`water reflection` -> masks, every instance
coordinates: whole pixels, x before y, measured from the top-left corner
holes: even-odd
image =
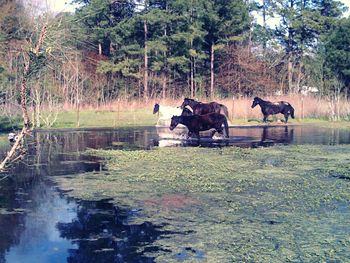
[[[73,243],[77,245],[77,249],[70,249],[69,253],[68,262],[145,262],[154,262],[154,258],[144,256],[144,252],[149,251],[160,251],[160,248],[149,246],[153,241],[172,233],[162,231],[162,226],[156,226],[148,222],[140,224],[129,224],[128,221],[139,210],[128,210],[116,207],[106,201],[94,202],[83,201],[79,203],[77,217],[71,223],[59,223],[58,226],[62,236],[73,241]],[[146,249],[139,249],[148,245]]]
[[[210,132],[202,132],[200,142],[195,138],[186,139],[187,130],[176,128],[173,132],[168,129],[168,127],[157,127],[156,129],[158,138],[155,139],[155,145],[160,147],[175,146],[201,146],[206,147],[229,146],[250,147],[271,146],[277,144],[319,144],[323,145],[346,144],[350,144],[350,132],[346,129],[340,129],[322,128],[317,126],[287,125],[278,125],[274,126],[270,125],[268,126],[250,127],[244,126],[230,127],[229,131],[230,135],[230,139],[222,138],[209,138]]]
[[[158,140],[156,146],[162,147],[177,146],[195,146],[212,147],[233,145],[243,147],[249,147],[268,146],[276,144],[289,144],[293,142],[294,136],[294,127],[285,126],[277,128],[275,127],[247,128],[230,128],[230,138],[226,138],[216,133],[213,137],[210,137],[211,131],[201,132],[201,137],[199,141],[197,138],[187,138],[187,129],[182,128],[171,131],[167,128],[161,127],[157,127]]]
[[[44,182],[36,182],[31,189],[18,189],[16,201],[18,203],[13,208],[10,214],[4,217],[0,217],[5,219],[0,224],[0,229],[5,230],[10,239],[5,239],[1,238],[2,249],[1,253],[3,262],[64,262],[68,255],[68,249],[72,248],[71,242],[66,239],[62,239],[56,226],[58,222],[69,222],[74,218],[76,214],[75,210],[76,204],[60,197],[52,185],[51,187]],[[15,232],[13,226],[18,226]],[[8,222],[4,221],[9,218]]]

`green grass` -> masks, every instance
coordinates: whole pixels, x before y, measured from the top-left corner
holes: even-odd
[[[158,114],[152,114],[152,107],[146,107],[148,108],[133,109],[118,111],[106,111],[84,110],[79,113],[79,126],[78,124],[77,111],[63,111],[58,114],[58,117],[52,128],[78,128],[107,127],[111,128],[153,126],[157,123],[158,118]],[[315,124],[327,127],[350,128],[350,121],[345,121],[333,122],[323,119],[289,119],[288,124]],[[6,117],[0,117],[0,131],[7,131],[21,126],[22,122],[20,118],[10,119]],[[233,119],[231,125],[267,125],[262,123],[262,119]],[[282,118],[280,116],[269,118],[269,124],[273,125],[282,123],[276,121]],[[47,128],[43,126],[42,128]]]
[[[21,128],[22,122],[21,117],[9,118],[6,116],[0,116],[0,131],[10,131],[14,129],[19,129],[20,126]]]
[[[158,148],[150,151],[94,150],[89,153],[105,158],[108,172],[87,173],[72,177],[60,177],[55,180],[63,190],[73,190],[67,194],[73,197],[90,200],[97,200],[112,197],[116,205],[143,209],[141,214],[133,219],[135,223],[149,221],[155,224],[165,224],[164,230],[175,231],[188,234],[172,234],[163,239],[157,240],[152,244],[172,252],[156,251],[148,255],[156,257],[156,262],[174,262],[176,254],[189,247],[197,251],[202,251],[208,262],[346,262],[350,256],[350,211],[349,207],[350,191],[350,146],[281,146],[269,148],[247,149],[232,147],[218,149],[202,148]],[[188,262],[199,262],[193,254]]]
[[[144,126],[148,126],[155,125],[158,118],[156,114],[154,116],[152,113],[152,109],[141,109],[137,110],[133,110],[116,112],[101,112],[92,110],[80,112],[79,123],[79,127],[77,120],[77,113],[72,111],[67,111],[59,113],[58,118],[53,128],[75,128],[80,127],[84,128],[95,127],[125,127]]]
[[[86,110],[80,112],[79,127],[83,128],[100,127],[127,127],[148,126],[152,126],[156,124],[158,119],[158,114],[152,114],[152,108],[143,108],[145,109],[129,110],[125,110],[117,112]],[[59,113],[58,118],[53,128],[78,128],[77,117],[77,113],[73,111],[67,111]],[[325,127],[332,126],[339,127],[350,128],[350,122],[344,121],[332,122],[322,119],[291,119],[287,122],[290,124],[319,124]],[[234,125],[265,125],[261,119],[234,119],[231,124]],[[283,124],[277,121],[279,118],[269,118],[269,124]]]

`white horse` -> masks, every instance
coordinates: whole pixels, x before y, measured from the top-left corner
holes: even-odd
[[[180,116],[182,112],[182,109],[179,107],[164,106],[157,103],[154,105],[153,114],[159,112],[159,119],[163,119],[163,120],[167,119],[171,119],[172,116]]]
[[[170,125],[170,121],[173,116],[181,116],[183,112],[183,108],[182,110],[181,107],[164,106],[157,103],[154,105],[153,114],[159,113],[159,118],[157,124],[158,125],[160,121],[163,122],[165,122],[165,125]],[[193,112],[191,108],[187,108],[189,111]]]

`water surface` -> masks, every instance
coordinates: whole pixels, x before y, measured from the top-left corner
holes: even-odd
[[[149,127],[130,129],[91,129],[44,131],[34,132],[28,143],[28,153],[25,158],[12,168],[9,172],[11,176],[0,182],[0,262],[147,262],[154,262],[154,258],[146,256],[146,251],[162,249],[151,244],[156,240],[167,237],[172,234],[167,231],[164,225],[154,225],[148,222],[137,224],[130,223],[130,219],[137,216],[140,210],[130,207],[115,207],[107,200],[96,202],[80,201],[69,199],[52,184],[50,178],[53,176],[70,175],[86,172],[106,172],[101,160],[84,154],[87,148],[140,149],[152,149],[153,147],[178,145],[189,146],[193,145],[208,146],[236,146],[247,147],[270,146],[276,144],[318,144],[329,145],[350,143],[350,131],[345,129],[330,129],[313,126],[281,126],[272,127],[244,127],[230,128],[230,140],[212,140],[205,135],[200,142],[184,139],[185,130],[179,129],[172,133],[166,128]],[[181,261],[186,259],[186,255],[193,252],[185,250],[179,253],[176,260]],[[202,252],[198,251],[197,260],[203,258]],[[2,149],[3,153],[10,148],[7,146]]]

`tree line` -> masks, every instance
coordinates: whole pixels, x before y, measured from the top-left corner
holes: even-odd
[[[30,1],[10,0],[0,0],[0,64],[0,88],[3,104],[16,108],[19,103],[19,90],[25,61],[31,61],[31,69],[27,72],[29,103],[38,122],[47,122],[51,118],[40,118],[42,105],[46,107],[45,115],[60,105],[76,106],[80,104],[102,104],[118,99],[177,98],[181,96],[214,98],[236,95],[249,96],[257,94],[296,93],[303,87],[317,87],[324,96],[335,92],[348,96],[350,81],[350,19],[342,17],[347,8],[337,0],[261,0],[257,1],[237,0],[72,0],[79,5],[75,13],[61,12],[57,14],[37,9]],[[40,54],[33,53],[33,46],[39,35],[43,23],[47,23],[47,34]],[[279,22],[272,25],[271,20]]]

